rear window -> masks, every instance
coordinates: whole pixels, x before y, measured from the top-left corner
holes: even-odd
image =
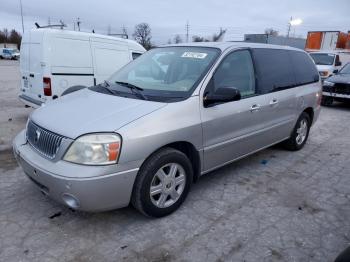
[[[296,79],[296,83],[297,85],[301,85],[315,82],[319,81],[319,74],[315,65],[313,61],[306,53],[299,51],[288,51],[290,55],[294,70]]]
[[[295,80],[293,72],[293,68],[288,54],[286,50],[270,49],[253,49],[253,53],[258,79],[258,93],[267,93],[286,89],[295,86]]]

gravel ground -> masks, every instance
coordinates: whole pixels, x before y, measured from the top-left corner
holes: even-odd
[[[159,219],[150,219],[144,217],[130,207],[110,212],[92,213],[75,212],[46,198],[37,189],[25,176],[14,160],[11,149],[11,141],[17,132],[25,126],[26,120],[32,109],[24,107],[18,99],[19,73],[18,62],[0,61],[0,261],[270,261],[331,261],[350,243],[350,167],[349,163],[350,141],[349,125],[350,121],[350,106],[339,104],[329,108],[323,108],[318,122],[313,128],[308,142],[303,150],[296,152],[288,152],[277,146],[270,148],[204,176],[193,187],[184,205],[175,213],[167,217]]]

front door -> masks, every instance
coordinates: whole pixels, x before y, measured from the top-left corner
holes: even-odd
[[[242,98],[238,101],[227,102],[207,107],[202,106],[201,113],[203,133],[204,157],[204,162],[203,170],[208,171],[236,159],[255,151],[265,146],[267,142],[264,138],[265,133],[269,119],[268,108],[269,110],[269,102],[267,96],[258,94],[254,68],[250,50],[237,50],[227,55],[219,65],[204,92],[204,96],[209,92],[215,92],[218,88],[225,87],[239,89]]]

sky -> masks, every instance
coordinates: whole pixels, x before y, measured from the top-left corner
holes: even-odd
[[[24,23],[24,30],[26,31],[34,27],[35,21],[42,25],[47,25],[49,18],[52,24],[62,20],[67,24],[68,28],[73,30],[75,21],[80,18],[82,31],[90,31],[94,29],[96,33],[106,34],[110,28],[111,33],[121,33],[123,25],[131,36],[135,25],[142,22],[146,22],[151,26],[152,34],[152,42],[156,44],[163,44],[174,38],[177,34],[186,40],[186,27],[187,21],[189,26],[189,36],[191,40],[193,35],[206,36],[211,36],[222,28],[227,30],[224,41],[242,40],[245,33],[263,33],[266,28],[273,28],[283,35],[287,33],[288,22],[291,17],[303,19],[302,25],[292,27],[291,35],[306,37],[307,31],[350,31],[350,0],[242,0],[238,1],[232,0],[147,0],[93,0],[22,0]],[[0,28],[15,29],[22,32],[20,9],[20,0],[1,0],[0,15]]]

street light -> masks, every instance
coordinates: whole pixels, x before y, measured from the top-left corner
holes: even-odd
[[[22,32],[24,35],[24,29],[23,14],[22,2],[23,1],[19,0],[20,4],[20,10],[21,16],[22,28]]]
[[[292,26],[297,26],[301,24],[302,24],[303,20],[299,18],[295,19],[294,19],[291,17],[289,22],[288,25],[287,38],[289,38],[291,27]]]

